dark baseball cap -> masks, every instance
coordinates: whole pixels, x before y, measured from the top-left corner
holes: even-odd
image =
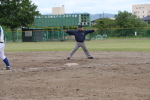
[[[82,28],[82,25],[78,25],[78,28]]]

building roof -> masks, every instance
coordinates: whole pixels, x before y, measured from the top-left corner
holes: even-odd
[[[141,20],[146,21],[150,20],[150,16],[146,16],[148,17],[141,18]]]

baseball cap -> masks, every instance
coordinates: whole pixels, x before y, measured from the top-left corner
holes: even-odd
[[[78,28],[82,28],[82,25],[78,25]]]

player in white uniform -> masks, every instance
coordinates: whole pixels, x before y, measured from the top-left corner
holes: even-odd
[[[4,54],[4,45],[5,47],[4,40],[4,33],[2,27],[0,25],[0,59],[2,59],[6,65],[6,70],[11,70],[12,69],[10,65],[8,60]]]

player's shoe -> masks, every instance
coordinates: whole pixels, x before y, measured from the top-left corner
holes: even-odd
[[[88,57],[88,59],[95,59],[92,57]]]
[[[67,59],[69,60],[71,58],[68,57]]]
[[[7,66],[6,69],[7,70],[11,70],[13,68],[11,66]]]

